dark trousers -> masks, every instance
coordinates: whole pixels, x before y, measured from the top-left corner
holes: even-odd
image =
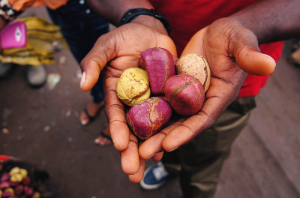
[[[230,105],[226,109],[213,126],[212,128],[201,133],[190,142],[180,147],[176,150],[172,152],[164,154],[162,161],[167,171],[171,174],[179,174],[180,178],[180,184],[185,198],[206,198],[213,197],[224,160],[229,156],[232,143],[246,125],[249,119],[251,110],[256,106],[254,97],[248,97],[246,98],[238,98]]]
[[[61,30],[70,48],[73,55],[79,64],[92,48],[99,37],[104,34],[108,32],[109,26],[107,22],[96,14],[84,0],[69,0],[66,4],[55,10],[47,9],[50,16],[53,22],[61,27]],[[100,76],[98,81],[91,91],[91,94],[95,103],[99,103],[104,100],[103,81],[103,71]]]

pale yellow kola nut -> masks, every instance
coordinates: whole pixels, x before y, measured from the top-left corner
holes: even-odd
[[[28,173],[26,169],[22,169],[21,167],[19,174],[20,173],[23,179],[27,176]]]
[[[120,77],[117,86],[117,94],[119,98],[121,101],[129,106],[133,106],[136,103],[145,99],[149,99],[151,92],[149,85],[149,79],[146,71],[140,68],[131,68],[126,70],[125,70]]]
[[[187,74],[193,76],[199,80],[203,86],[206,93],[207,89],[208,90],[210,83],[211,72],[209,66],[204,57],[194,53],[192,53],[181,57],[177,62],[176,64],[176,68],[177,74]]]
[[[11,175],[18,173],[20,173],[20,168],[19,167],[15,167],[11,169],[9,173]]]
[[[19,173],[14,173],[16,174],[12,174],[10,177],[10,181],[15,182],[21,182],[23,179],[21,174]]]

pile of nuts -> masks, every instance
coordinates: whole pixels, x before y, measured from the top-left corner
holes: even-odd
[[[210,82],[210,69],[206,61],[203,57],[196,54],[188,54],[180,58],[177,62],[175,66],[172,54],[166,49],[158,47],[148,49],[141,53],[140,68],[132,68],[125,70],[118,81],[117,90],[117,94],[120,100],[129,106],[132,106],[126,116],[128,124],[133,131],[140,139],[145,140],[158,132],[169,122],[173,110],[177,113],[184,116],[190,116],[199,112],[203,105],[205,98],[205,92],[208,90]]]
[[[35,192],[33,188],[30,185],[31,183],[31,179],[28,175],[28,174],[27,170],[22,168],[16,167],[15,167],[11,169],[9,173],[4,172],[1,177],[0,190],[0,198],[40,198],[41,196],[39,192]]]

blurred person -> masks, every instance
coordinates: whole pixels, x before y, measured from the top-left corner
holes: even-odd
[[[108,32],[109,28],[108,23],[95,13],[90,7],[85,0],[56,0],[52,1],[34,0],[25,0],[19,1],[9,0],[11,1],[2,2],[0,10],[2,11],[0,14],[1,19],[0,28],[1,29],[10,21],[14,20],[21,12],[32,6],[47,5],[47,10],[53,22],[61,27],[61,30],[68,44],[73,55],[77,61],[79,63],[92,48],[97,39],[102,35]],[[84,126],[88,124],[95,119],[99,111],[104,106],[103,75],[101,74],[98,81],[91,90],[91,94],[93,99],[81,113],[80,116],[80,123]],[[108,128],[106,128],[97,139],[96,143],[103,146],[110,145],[111,141]],[[30,68],[29,72],[38,75],[37,70],[41,73],[41,67],[37,67],[35,68]],[[30,74],[32,80],[35,75]]]
[[[54,45],[55,43],[59,43],[61,49],[63,47],[67,49],[69,48],[64,39],[59,26],[50,23],[46,20],[39,17],[33,16],[31,17],[23,17],[15,20],[16,23],[11,23],[3,33],[1,31],[1,41],[9,41],[13,43],[6,42],[2,45],[6,49],[2,49],[0,56],[1,63],[0,68],[0,77],[4,78],[8,76],[16,66],[22,66],[26,67],[26,77],[27,81],[31,87],[37,88],[41,87],[46,83],[47,75],[44,64],[50,65],[54,64],[54,51],[60,49]],[[20,39],[17,44],[11,39],[15,37]],[[17,46],[19,47],[7,47],[10,46]],[[19,35],[22,37],[17,37]]]
[[[298,68],[300,68],[300,43],[299,38],[295,39],[298,41],[292,46],[291,50],[291,54],[287,57],[287,61],[291,64]]]
[[[267,81],[268,75],[272,73],[280,56],[283,44],[282,40],[296,37],[300,31],[300,26],[298,22],[300,15],[298,11],[300,6],[299,2],[295,0],[255,0],[239,1],[235,0],[193,1],[158,1],[154,0],[146,1],[91,1],[91,4],[99,14],[113,24],[118,25],[123,24],[119,28],[99,38],[94,47],[80,64],[84,73],[81,84],[82,90],[87,91],[91,89],[97,80],[100,73],[105,73],[105,111],[108,118],[111,136],[115,147],[121,152],[121,164],[124,171],[132,182],[141,182],[142,187],[148,189],[155,189],[159,187],[173,174],[179,174],[181,187],[184,197],[212,197],[215,191],[219,175],[224,161],[229,155],[232,143],[248,122],[252,109],[255,108],[255,97]],[[196,53],[205,57],[212,70],[211,86],[206,94],[206,100],[201,111],[195,115],[188,118],[184,117],[173,121],[173,123],[147,140],[140,143],[128,128],[125,117],[124,107],[116,95],[116,87],[119,77],[126,68],[139,67],[140,53],[148,48],[159,46],[168,49],[172,54],[181,56],[190,53]],[[162,158],[162,162],[147,169],[144,176],[145,160],[151,158],[158,161]],[[150,9],[155,9],[162,14],[169,22],[172,29],[169,37],[167,33],[168,26],[158,13]]]

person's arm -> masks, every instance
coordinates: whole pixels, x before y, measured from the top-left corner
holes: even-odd
[[[158,46],[168,49],[176,56],[175,46],[171,39],[164,33],[144,20],[142,16],[137,18],[140,22],[133,21],[101,37],[90,52],[80,64],[84,73],[81,85],[82,90],[87,91],[97,82],[100,72],[106,69],[105,78],[105,110],[108,118],[111,134],[115,147],[121,151],[121,159],[124,172],[130,175],[131,181],[138,182],[143,178],[144,160],[152,156],[157,160],[162,157],[161,150],[170,151],[188,142],[195,136],[211,126],[222,112],[237,95],[246,76],[246,71],[253,74],[262,75],[270,74],[274,69],[276,64],[271,57],[262,55],[259,51],[258,41],[267,42],[266,37],[271,34],[267,30],[259,32],[261,26],[268,25],[274,9],[279,9],[278,17],[283,17],[282,21],[287,20],[298,20],[298,6],[290,6],[289,10],[280,8],[275,4],[279,3],[283,6],[286,0],[265,0],[258,3],[240,12],[233,16],[217,20],[209,26],[196,33],[187,46],[183,53],[194,52],[204,56],[207,60],[212,69],[212,77],[211,86],[206,95],[207,99],[202,109],[197,115],[180,120],[165,129],[163,133],[159,133],[144,142],[139,149],[137,139],[130,131],[125,118],[124,107],[117,97],[116,88],[119,77],[125,69],[132,67],[138,67],[141,52],[148,48]],[[129,0],[114,4],[115,1],[104,4],[93,4],[95,8],[102,16],[116,25],[127,10],[134,7],[126,7],[132,3],[139,3],[140,1]],[[294,32],[297,25],[286,26],[285,32]],[[280,37],[282,32],[278,31],[273,40],[289,37]],[[269,29],[280,28],[280,24],[272,23]],[[258,8],[265,11],[263,17],[256,13]],[[257,15],[256,21],[252,16],[252,12]],[[139,154],[142,159],[137,158]],[[298,1],[288,1],[293,3]]]
[[[273,0],[267,0],[265,1],[260,1],[241,11],[231,16],[217,20],[207,27],[198,31],[191,39],[183,51],[182,56],[189,53],[196,53],[205,57],[210,65],[212,73],[211,81],[211,85],[206,95],[206,100],[200,112],[195,115],[188,118],[179,120],[171,126],[162,130],[163,133],[157,134],[150,138],[140,145],[139,152],[141,158],[146,159],[162,151],[171,151],[183,145],[191,140],[197,135],[212,125],[223,111],[237,95],[240,88],[247,74],[246,72],[258,75],[268,75],[274,71],[276,64],[274,60],[269,56],[260,53],[259,44],[297,37],[300,35],[300,24],[297,22],[300,20],[299,5],[299,1]]]
[[[139,143],[135,135],[129,130],[125,116],[124,106],[117,97],[116,90],[118,80],[123,71],[129,68],[135,67],[139,67],[140,55],[144,50],[153,47],[161,47],[169,50],[172,55],[177,56],[175,45],[168,35],[166,30],[161,21],[151,16],[140,15],[128,24],[123,25],[108,33],[100,37],[95,44],[93,48],[81,62],[81,66],[83,73],[80,86],[83,91],[89,91],[98,80],[100,72],[104,72],[105,96],[105,112],[108,120],[111,135],[115,148],[119,150],[121,154],[121,163],[123,171],[129,175],[135,175],[130,177],[131,181],[135,182],[139,182],[142,178],[145,166],[145,160],[140,158],[138,153]],[[145,8],[150,9],[154,7],[150,6],[140,4],[148,1],[135,1],[131,0],[125,1],[108,1],[104,0],[97,3],[89,2],[92,7],[105,19],[116,25],[118,25],[122,17],[127,10],[135,8]]]
[[[0,32],[2,29],[3,28],[5,27],[7,23],[1,18],[0,19]],[[2,53],[1,42],[0,44],[0,53]]]
[[[245,9],[229,17],[235,19],[241,23],[244,27],[252,31],[256,36],[259,44],[263,43],[267,43],[271,42],[284,40],[300,36],[300,11],[300,4],[299,0],[267,0],[261,1],[261,0],[254,3]]]
[[[1,18],[0,19],[0,29],[1,31],[3,27],[4,28],[5,27],[7,23]]]
[[[150,9],[154,9],[153,7],[148,0],[126,0],[128,1],[121,0],[117,0],[113,1],[109,0],[100,0],[102,1],[94,0],[87,0],[92,9],[104,19],[112,24],[118,27],[122,17],[129,9],[140,8]],[[161,22],[153,17],[145,15],[141,15],[132,21],[132,22],[141,24],[146,25],[160,32],[160,33],[164,33],[167,34],[166,30]]]

